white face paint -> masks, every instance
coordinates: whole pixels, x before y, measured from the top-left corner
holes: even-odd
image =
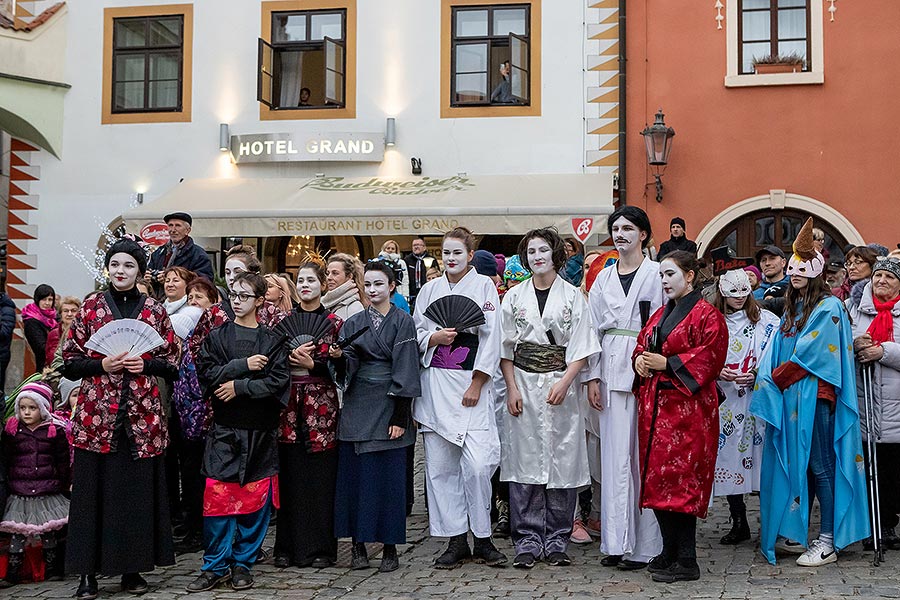
[[[664,294],[671,300],[676,300],[681,298],[692,290],[691,284],[693,280],[693,273],[689,275],[683,272],[677,264],[673,261],[665,258],[660,265],[660,273]]]
[[[297,287],[298,292],[302,301],[309,302],[321,296],[321,283],[317,275],[313,269],[306,268],[300,270],[298,274]]]
[[[463,273],[467,270],[469,261],[472,257],[466,248],[463,241],[455,238],[448,238],[443,242],[442,251],[442,258],[446,272],[451,275],[455,276]]]
[[[640,249],[642,245],[642,241],[646,238],[646,232],[641,231],[636,225],[624,217],[620,217],[612,224],[612,237],[615,248],[621,253],[628,253],[632,251],[636,248]]]
[[[529,266],[534,275],[542,275],[554,270],[552,255],[552,250],[549,244],[543,238],[532,238],[528,243],[526,252]]]
[[[110,259],[108,269],[111,283],[114,289],[121,291],[126,291],[134,287],[139,272],[137,262],[130,254],[122,252],[113,255]]]
[[[378,306],[390,301],[390,293],[395,289],[395,284],[389,284],[387,275],[380,271],[367,271],[364,276],[364,290],[372,305]]]
[[[236,317],[242,317],[246,316],[252,312],[258,300],[262,301],[262,298],[256,298],[248,282],[242,281],[236,284],[229,294],[229,298]]]
[[[240,259],[233,258],[226,261],[225,268],[225,279],[228,290],[231,291],[234,279],[236,275],[247,270],[245,265]]]

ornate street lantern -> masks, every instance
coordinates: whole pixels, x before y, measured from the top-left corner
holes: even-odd
[[[675,134],[674,129],[665,125],[664,114],[661,107],[656,114],[654,124],[645,128],[641,133],[645,141],[648,163],[651,167],[656,184],[657,198],[658,203],[662,201],[662,192],[663,188],[661,178],[667,164],[672,145],[672,139]]]

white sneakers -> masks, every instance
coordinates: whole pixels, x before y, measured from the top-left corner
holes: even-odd
[[[816,567],[835,562],[837,561],[837,552],[831,543],[824,542],[817,538],[811,542],[808,549],[798,558],[796,562],[799,566],[812,567]]]
[[[798,542],[779,536],[776,541],[775,547],[775,551],[779,553],[792,554],[798,555],[803,554],[806,550],[803,545]]]

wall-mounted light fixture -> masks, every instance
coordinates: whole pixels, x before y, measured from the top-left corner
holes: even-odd
[[[225,152],[229,150],[230,144],[229,125],[226,123],[221,123],[219,126],[219,151]]]
[[[645,141],[648,162],[652,170],[656,185],[656,201],[661,203],[663,195],[663,187],[661,179],[668,161],[668,157],[672,146],[672,139],[675,134],[674,129],[665,125],[664,114],[661,107],[656,114],[654,124],[645,128],[641,133]]]
[[[395,145],[396,141],[396,121],[395,117],[387,117],[386,121],[385,138],[385,145],[391,147]]]
[[[136,200],[137,204],[143,204],[144,195],[143,192],[137,192],[136,195]]]
[[[411,165],[411,171],[413,175],[422,175],[422,162],[420,158],[413,157],[410,159]]]

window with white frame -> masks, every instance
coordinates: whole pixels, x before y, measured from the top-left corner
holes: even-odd
[[[809,0],[740,0],[739,21],[739,65],[741,74],[754,73],[754,60],[766,60],[771,62],[800,60],[803,71],[809,71],[811,54],[809,28],[810,17]]]

